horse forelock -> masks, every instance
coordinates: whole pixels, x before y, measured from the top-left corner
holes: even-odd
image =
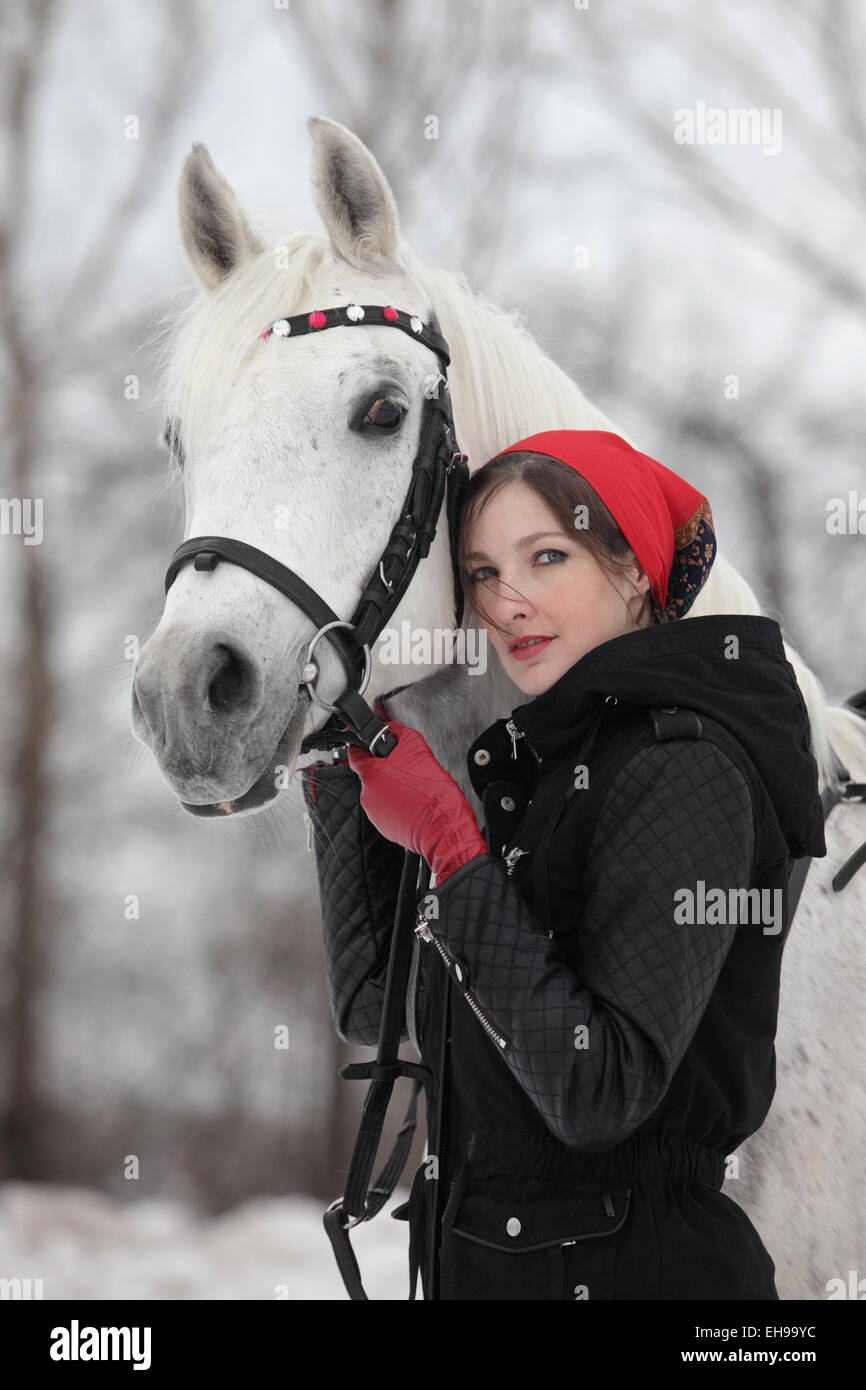
[[[330,252],[326,237],[310,233],[299,233],[284,243],[284,268],[277,268],[274,247],[254,255],[238,267],[212,292],[197,291],[163,321],[164,341],[157,360],[161,371],[166,412],[183,422],[184,429],[190,436],[225,399],[256,348],[261,330],[278,317],[290,313]]]

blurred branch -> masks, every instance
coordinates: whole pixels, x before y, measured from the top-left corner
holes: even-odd
[[[856,44],[850,3],[837,3],[825,8],[820,36],[826,63],[835,78],[829,85],[842,126],[850,138],[848,148],[857,167],[857,184],[861,203],[866,204],[866,118],[861,93],[862,69],[854,63]]]
[[[206,54],[196,5],[192,3],[175,4],[172,0],[161,0],[166,32],[174,31],[174,41],[170,55],[162,66],[160,88],[149,119],[146,138],[140,142],[140,158],[135,164],[125,191],[107,210],[102,226],[86,253],[55,315],[51,341],[56,347],[53,364],[56,369],[61,358],[65,360],[68,351],[66,343],[90,304],[103,298],[106,286],[125,252],[133,227],[152,195],[153,185],[161,172],[172,133],[203,68]]]
[[[74,370],[76,380],[82,384],[87,376],[99,372],[104,378],[108,372],[117,372],[119,379],[126,375],[126,368],[118,365],[118,344],[142,344],[153,330],[153,307],[146,299],[134,301],[126,313],[115,315],[99,329],[85,336],[82,325],[78,327],[73,361],[59,353],[47,360],[42,358],[39,363],[40,379],[45,389],[69,380],[70,368]]]
[[[866,284],[845,267],[829,259],[823,250],[801,233],[790,221],[780,222],[764,209],[750,201],[747,191],[739,187],[726,173],[722,166],[699,157],[685,158],[685,148],[675,144],[671,131],[660,124],[658,111],[639,98],[635,84],[620,81],[617,86],[617,99],[614,109],[625,119],[630,135],[638,134],[670,172],[723,218],[725,222],[752,246],[763,245],[773,254],[781,253],[798,272],[815,281],[827,293],[850,309],[853,305],[866,316]],[[581,25],[581,37],[594,47],[610,74],[617,70],[617,48],[598,24]]]
[[[500,229],[506,216],[507,195],[533,161],[519,146],[532,127],[522,112],[535,71],[532,51],[536,30],[523,6],[511,1],[473,10],[471,24],[462,0],[447,0],[440,6],[427,8],[428,25],[419,26],[419,11],[395,0],[375,0],[353,10],[350,21],[342,9],[338,20],[324,7],[300,4],[292,11],[294,28],[281,31],[307,48],[308,63],[334,116],[351,129],[373,153],[398,197],[402,224],[424,216],[440,219],[451,240],[450,257],[461,259],[468,274],[482,267],[488,284],[493,280],[492,261],[504,252]],[[417,157],[417,140],[407,137],[407,120],[422,139],[421,120],[435,114],[449,133],[458,129],[468,132],[458,149],[467,198],[444,204],[445,191]],[[477,68],[481,52],[492,88],[485,103],[497,118],[473,130],[474,88],[467,75]],[[294,62],[299,61],[295,46],[286,51]]]
[[[34,0],[27,11],[29,24],[17,51],[11,59],[8,81],[8,118],[11,135],[8,144],[8,163],[6,215],[0,229],[0,330],[13,362],[13,380],[21,387],[30,379],[31,365],[27,336],[23,333],[17,289],[17,270],[24,227],[30,200],[33,163],[31,150],[34,110],[40,72],[56,11],[55,0]],[[26,418],[16,416],[16,421],[22,428],[26,426]],[[15,388],[13,383],[13,408]]]
[[[831,132],[821,128],[813,119],[815,107],[803,101],[803,91],[782,84],[783,65],[756,61],[756,54],[763,52],[754,45],[754,35],[715,25],[711,29],[695,21],[695,12],[684,10],[678,25],[678,33],[687,32],[701,59],[713,64],[719,80],[734,75],[736,82],[745,81],[754,91],[768,93],[763,104],[776,106],[787,112],[796,111],[796,145],[808,159],[813,175],[829,182],[835,192],[851,197],[851,187],[845,162],[860,155],[860,149],[841,145]],[[812,27],[821,26],[824,34],[804,33],[804,61],[815,63],[823,38],[828,40],[825,51],[826,85],[831,97],[836,94],[836,81],[833,73],[828,28],[837,39],[840,33],[832,20],[842,6],[832,4],[825,7],[822,25],[819,11],[811,0],[806,3],[785,0],[782,22],[788,27],[795,14]],[[846,39],[853,45],[853,31],[849,29]],[[731,12],[727,10],[729,26]]]
[[[38,1071],[40,1054],[37,1003],[41,966],[40,944],[44,904],[41,890],[40,857],[45,805],[45,761],[52,695],[48,664],[48,586],[41,546],[24,549],[20,571],[21,646],[15,664],[16,738],[10,771],[10,797],[16,816],[9,871],[3,875],[10,934],[11,1001],[8,1040],[9,1091],[5,1124],[6,1176],[30,1180],[38,1176]],[[11,454],[12,494],[19,499],[34,497],[33,465],[37,447],[37,381],[17,297],[17,268],[30,194],[33,164],[31,146],[39,79],[56,12],[53,0],[38,0],[29,10],[29,31],[12,62],[10,116],[13,123],[9,154],[9,212],[0,242],[0,324],[10,359],[9,406],[12,440]]]

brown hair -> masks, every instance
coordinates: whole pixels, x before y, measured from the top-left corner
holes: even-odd
[[[474,474],[468,483],[462,506],[458,546],[458,562],[460,578],[468,601],[484,624],[497,628],[483,608],[477,592],[484,582],[471,583],[466,555],[469,529],[488,499],[506,483],[520,481],[532,489],[550,509],[564,530],[586,549],[612,578],[623,578],[636,561],[628,542],[608,509],[585,478],[562,461],[529,451],[517,451],[496,458]],[[641,626],[660,619],[655,602],[648,591],[636,625]],[[575,508],[586,507],[587,526],[575,528]]]

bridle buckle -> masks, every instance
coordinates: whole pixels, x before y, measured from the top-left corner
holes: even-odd
[[[347,1230],[363,1222],[366,1216],[355,1216],[341,1211],[341,1215],[345,1218],[342,1222],[343,1228]],[[336,1199],[327,1207],[326,1212],[334,1211],[342,1208],[344,1198],[342,1195]]]

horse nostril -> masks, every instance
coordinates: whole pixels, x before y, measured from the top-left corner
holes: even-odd
[[[254,682],[251,671],[246,661],[226,645],[220,644],[213,649],[212,656],[213,669],[207,688],[207,697],[210,708],[217,713],[222,714],[242,709],[250,700],[253,694]]]

